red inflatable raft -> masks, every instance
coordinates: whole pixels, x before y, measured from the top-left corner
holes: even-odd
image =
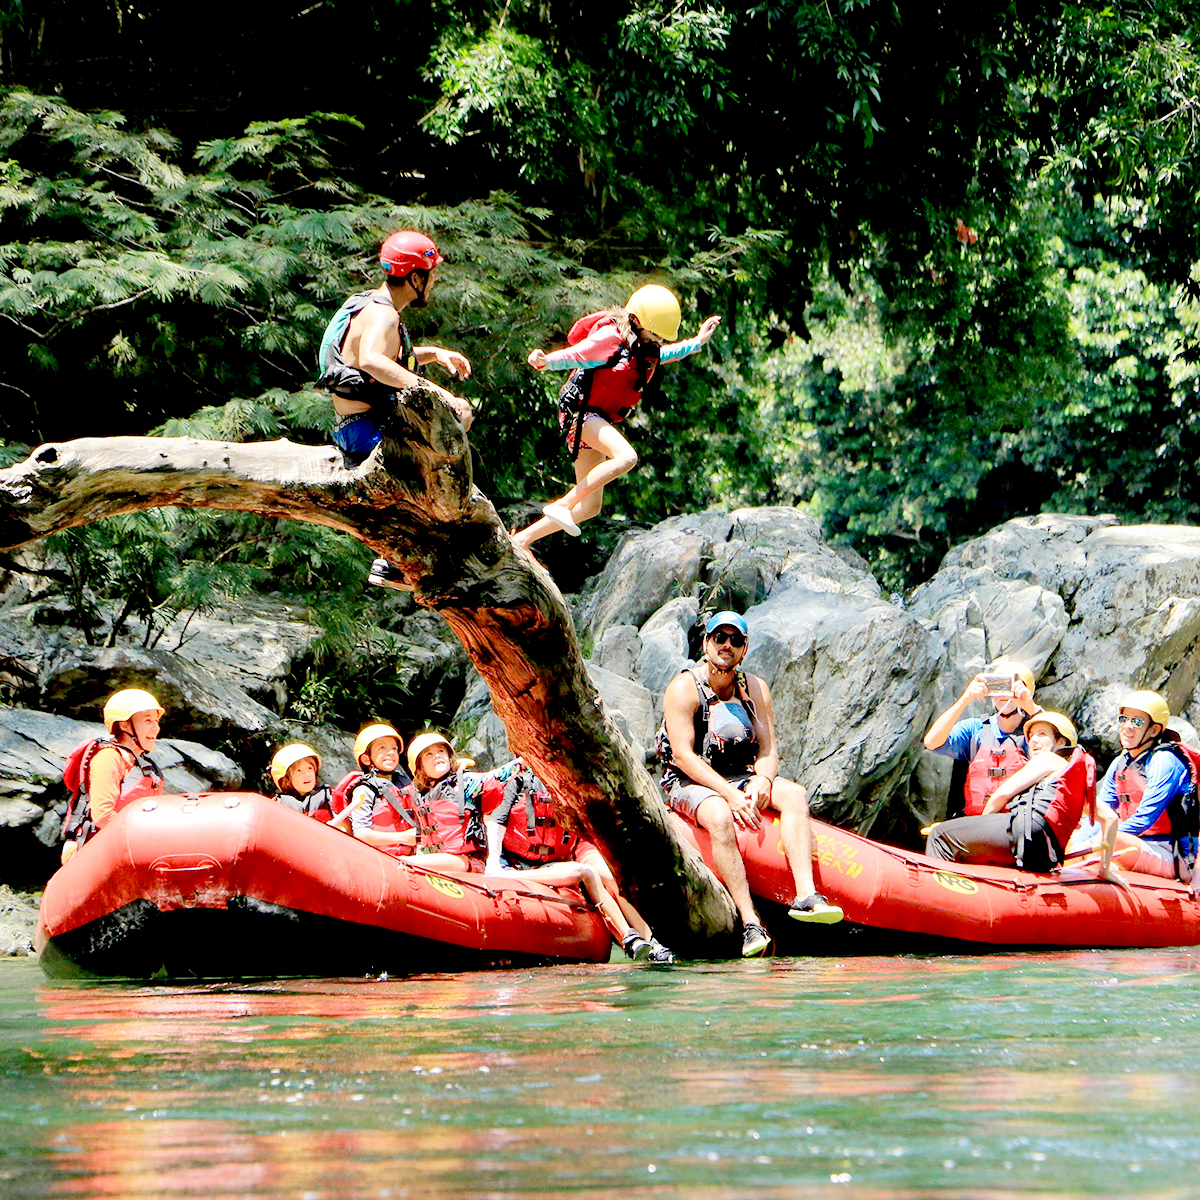
[[[544,887],[511,872],[501,876],[434,874],[421,869],[418,858],[398,859],[250,792],[160,797],[134,801],[47,882],[35,941],[43,967],[50,975],[78,972],[140,978],[156,975],[218,977],[418,972],[562,961],[607,962],[612,942],[600,918],[575,890]]]
[[[968,946],[1073,948],[1186,946],[1200,943],[1200,904],[1183,883],[1125,872],[1129,890],[1098,878],[1096,866],[1069,867],[1055,874],[1034,874],[1007,868],[948,863],[881,843],[813,820],[814,879],[818,890],[844,909],[846,924],[816,927],[787,920],[781,909],[768,908],[763,914],[783,949],[846,953],[910,949],[964,949]],[[794,898],[794,884],[782,847],[777,818],[752,831],[740,831],[739,840],[752,893],[764,901],[786,906]],[[707,833],[688,824],[687,835],[713,866]]]

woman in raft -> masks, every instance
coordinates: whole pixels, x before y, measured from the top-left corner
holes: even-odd
[[[579,523],[600,513],[604,487],[637,466],[638,456],[617,426],[631,414],[658,367],[698,352],[712,338],[721,317],[712,315],[703,322],[695,338],[676,343],[681,317],[680,303],[669,289],[652,283],[635,291],[624,308],[593,313],[579,319],[568,333],[568,347],[548,354],[539,348],[531,351],[527,362],[536,369],[572,371],[559,395],[559,423],[575,468],[575,486],[562,497],[542,507],[543,517],[513,536],[523,548],[559,529],[578,537]]]
[[[926,855],[937,859],[1012,867],[1042,874],[1062,865],[1067,842],[1087,811],[1090,820],[1101,824],[1100,877],[1123,884],[1111,862],[1117,830],[1117,816],[1109,806],[1095,799],[1095,761],[1079,746],[1075,725],[1063,714],[1043,710],[1029,719],[1024,733],[1031,757],[990,795],[982,815],[952,819],[935,826],[928,839]]]

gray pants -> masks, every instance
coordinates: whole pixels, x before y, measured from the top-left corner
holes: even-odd
[[[929,836],[925,852],[930,857],[952,862],[968,862],[1013,867],[1015,861],[1009,829],[1011,817],[1007,812],[956,818],[939,824]]]

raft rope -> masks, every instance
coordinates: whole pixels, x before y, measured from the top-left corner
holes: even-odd
[[[1072,879],[1033,880],[1029,882],[1000,880],[966,875],[954,869],[963,865],[947,861],[946,868],[936,868],[969,879],[974,882],[1017,893],[1035,890],[1047,882],[1053,882],[1062,886],[1103,883],[1119,887],[1120,885],[1099,877]],[[879,843],[872,843],[876,848],[903,864],[919,869],[926,864],[918,863],[908,854],[902,850]],[[1162,884],[1141,884],[1128,880],[1129,887],[1158,892]],[[1188,895],[1187,885],[1180,885],[1179,891]],[[1162,883],[1177,882],[1163,879]]]
[[[597,906],[587,902],[578,902],[560,894],[560,889],[554,885],[543,884],[553,892],[548,896],[512,886],[503,886],[494,889],[488,885],[474,882],[470,877],[456,874],[452,875],[423,868],[415,864],[403,863],[395,859],[400,869],[415,872],[426,877],[442,879],[459,886],[482,893],[492,900],[498,900],[504,893],[516,894],[530,899],[548,903],[556,903],[578,912],[597,911]]]

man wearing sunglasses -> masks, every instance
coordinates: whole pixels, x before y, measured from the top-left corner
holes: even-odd
[[[1181,830],[1172,831],[1172,814],[1179,824],[1182,803],[1190,797],[1194,786],[1191,761],[1176,732],[1167,728],[1171,711],[1162,696],[1150,690],[1130,692],[1122,701],[1118,716],[1118,738],[1122,751],[1110,766],[1098,789],[1098,798],[1116,811],[1119,819],[1115,858],[1124,869],[1173,879],[1177,876],[1176,851],[1186,859],[1195,847],[1180,843]]]
[[[947,818],[982,815],[992,793],[1027,762],[1028,752],[1024,731],[1028,719],[1042,711],[1033,698],[1035,680],[1030,668],[1014,660],[998,659],[973,678],[957,701],[934,721],[922,741],[926,749],[953,759],[955,764],[947,804]],[[986,717],[965,717],[965,712],[973,703],[990,700],[994,710]]]
[[[663,784],[669,806],[710,833],[714,865],[738,909],[744,928],[743,957],[762,955],[770,941],[754,906],[737,841],[738,829],[759,829],[764,808],[778,811],[780,836],[797,889],[788,915],[801,922],[833,923],[842,920],[843,912],[815,891],[811,859],[812,842],[806,791],[802,785],[780,776],[771,696],[765,680],[739,670],[748,650],[748,627],[741,614],[727,611],[715,613],[706,626],[701,663],[685,670],[670,683],[664,697],[664,717],[658,748],[665,765]]]

